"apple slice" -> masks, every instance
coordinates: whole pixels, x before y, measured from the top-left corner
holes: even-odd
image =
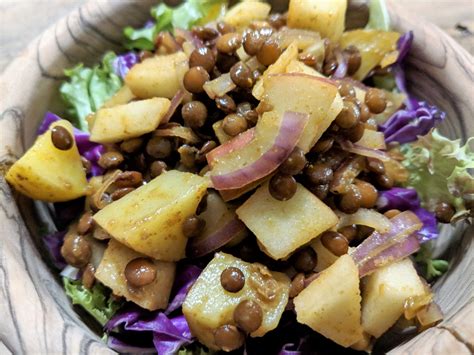
[[[213,160],[213,167],[211,171],[211,178],[214,188],[218,190],[230,190],[240,188],[245,186],[272,173],[289,155],[296,145],[301,136],[308,121],[308,115],[306,114],[291,112],[284,112],[281,119],[277,113],[266,113],[260,119],[256,127],[255,138],[248,143],[243,148],[235,150]]]
[[[334,81],[328,79],[323,77],[318,77],[311,75],[296,73],[284,74],[279,74],[271,75],[264,79],[263,84],[264,88],[263,103],[262,107],[271,107],[271,110],[281,115],[284,112],[289,111],[305,113],[309,115],[309,121],[302,136],[297,145],[307,153],[335,118],[342,108],[342,104],[331,110],[334,101],[335,101],[338,91]],[[291,95],[289,95],[289,88],[291,88]]]
[[[226,204],[220,196],[215,192],[210,192],[207,198],[207,207],[205,211],[199,215],[206,223],[202,234],[198,237],[190,239],[187,246],[187,257],[199,257],[210,253],[220,248],[232,240],[239,238],[244,238],[247,234],[247,230],[245,226],[241,221],[237,219],[234,208]]]

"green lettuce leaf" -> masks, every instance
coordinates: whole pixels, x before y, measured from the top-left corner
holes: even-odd
[[[439,202],[445,202],[455,206],[456,212],[452,221],[468,217],[470,212],[466,207],[466,201],[474,201],[474,178],[470,170],[474,168],[474,153],[472,145],[474,138],[470,138],[463,147],[460,140],[449,140],[434,129],[425,136],[421,137],[415,142],[402,145],[401,152],[406,157],[402,163],[410,174],[405,186],[415,188],[421,198],[423,207],[432,211]]]
[[[142,28],[138,29],[127,27],[124,29],[125,43],[125,47],[129,49],[148,50],[153,50],[156,37],[160,31],[170,31],[175,28],[188,29],[195,25],[204,24],[217,18],[226,10],[227,0],[188,0],[179,6],[172,8],[162,3],[151,9],[151,14],[155,21],[154,23],[149,23]]]
[[[449,269],[449,265],[448,261],[441,259],[432,259],[432,251],[430,243],[426,243],[421,246],[420,251],[416,254],[415,259],[416,262],[424,266],[424,270],[423,274],[424,278],[428,281],[432,281],[434,279],[439,277],[445,273]]]
[[[94,112],[122,86],[122,81],[114,72],[112,63],[117,56],[112,52],[108,52],[103,58],[102,63],[91,68],[85,67],[81,64],[69,69],[65,70],[65,75],[70,79],[61,85],[60,90],[61,96],[66,105],[68,112],[74,124],[80,129],[87,132],[88,126],[86,118],[90,113]]]
[[[89,290],[83,286],[80,280],[74,281],[64,277],[63,282],[66,293],[71,299],[73,304],[80,305],[90,314],[103,326],[116,312],[120,308],[121,304],[113,300],[107,296],[108,292],[103,284],[97,283]]]
[[[369,5],[369,20],[366,26],[367,29],[376,29],[380,30],[389,31],[390,29],[390,19],[388,11],[386,5],[385,0],[370,0]]]

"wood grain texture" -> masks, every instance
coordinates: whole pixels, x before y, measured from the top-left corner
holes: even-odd
[[[0,173],[0,294],[0,354],[37,354],[94,354],[111,353],[87,325],[87,318],[80,318],[70,305],[55,274],[46,264],[37,229],[49,217],[45,206],[14,195]],[[33,141],[35,129],[46,110],[61,111],[56,100],[63,69],[81,61],[90,64],[96,61],[105,50],[118,48],[121,36],[121,28],[126,25],[138,25],[146,19],[151,0],[127,1],[102,0],[97,2],[90,2],[69,14],[39,36],[7,69],[0,79],[0,172],[20,156]],[[437,27],[411,17],[392,2],[391,14],[397,28],[403,31],[411,29],[415,31],[415,44],[408,61],[407,72],[411,90],[416,95],[438,105],[447,112],[449,119],[441,128],[449,136],[466,138],[474,135],[474,104],[472,99],[474,75],[471,56]],[[393,350],[392,354],[468,354],[473,352],[473,275],[472,270],[474,228],[463,230],[446,229],[438,247],[452,257],[449,272],[435,285],[436,297],[447,318],[438,326],[428,330]],[[453,241],[446,249],[446,236]]]

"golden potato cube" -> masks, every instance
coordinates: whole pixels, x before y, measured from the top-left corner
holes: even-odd
[[[338,41],[344,31],[345,21],[345,15],[347,7],[347,0],[291,0],[289,4],[288,17],[288,27],[293,28],[300,28],[312,30],[320,33],[322,38],[328,38],[332,41]]]
[[[60,120],[52,124],[49,130],[37,138],[32,147],[29,148],[22,157],[11,166],[5,177],[7,181],[19,192],[33,199],[51,202],[58,202],[72,200],[85,195],[87,185],[86,174],[82,164],[80,155],[75,142],[71,148],[67,150],[61,150],[55,147],[52,142],[51,135],[52,128],[58,126],[64,127],[73,137],[73,127],[67,120]]]
[[[153,98],[151,99],[131,102],[127,104],[107,108],[103,108],[96,112],[92,127],[90,140],[94,142],[105,143],[110,143],[119,142],[123,140],[137,137],[150,132],[156,129],[169,109],[170,105],[170,100],[163,98]]]
[[[303,186],[298,184],[295,195],[287,201],[280,201],[273,198],[269,192],[268,182],[262,186],[236,211],[238,216],[255,235],[263,251],[275,259],[283,259],[293,252],[336,224],[338,219],[334,212]]]
[[[366,332],[378,338],[393,325],[404,312],[404,304],[406,299],[413,296],[424,295],[426,291],[423,283],[416,271],[411,260],[407,258],[379,269],[370,275],[366,277],[363,290],[362,313],[362,326]]]
[[[94,221],[120,242],[136,251],[163,261],[176,261],[185,257],[185,249],[187,240],[182,231],[182,223],[189,216],[194,214],[198,205],[205,193],[209,184],[209,180],[194,174],[174,170],[164,173],[118,200],[108,205],[94,215]]]
[[[201,343],[214,350],[219,350],[215,343],[213,333],[216,328],[228,324],[235,325],[233,314],[234,310],[242,300],[253,300],[261,306],[263,313],[263,320],[261,326],[249,335],[253,337],[261,337],[271,330],[275,329],[288,302],[290,281],[288,277],[282,273],[270,271],[262,264],[245,262],[228,254],[218,252],[206,267],[187,295],[183,307],[183,312],[190,327],[192,334],[198,338]],[[245,285],[240,291],[233,293],[226,291],[222,286],[220,280],[221,273],[228,267],[235,267],[240,269],[245,277]]]
[[[171,99],[181,88],[184,75],[188,68],[188,60],[186,54],[180,51],[173,54],[155,56],[133,66],[127,74],[124,80],[126,84],[131,90],[133,94],[140,98],[165,97]]]
[[[238,28],[242,28],[248,26],[251,22],[256,21],[261,21],[265,20],[270,12],[271,8],[269,4],[263,2],[255,1],[246,1],[237,4],[228,10],[223,19],[225,23],[229,24]]]
[[[325,270],[336,261],[338,260],[338,257],[334,254],[321,243],[321,238],[317,238],[311,242],[310,246],[314,249],[317,255],[317,263],[315,271],[319,272]]]
[[[124,297],[129,301],[133,302],[142,307],[149,310],[166,309],[174,280],[175,270],[176,263],[152,260],[156,268],[156,276],[153,282],[139,288],[131,288],[128,283],[124,273],[126,267],[129,262],[137,258],[145,257],[145,255],[138,253],[113,239],[111,239],[100,263],[95,273],[95,277],[105,285],[112,289],[113,294]]]
[[[359,276],[358,269],[353,260],[348,254],[342,256],[333,264],[326,269],[301,292],[298,296],[294,298],[295,309],[297,316],[297,321],[308,326],[317,332],[328,338],[341,346],[348,347],[362,339],[361,312],[361,299],[359,287]]]

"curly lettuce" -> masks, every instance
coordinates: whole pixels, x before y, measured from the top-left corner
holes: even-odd
[[[160,31],[170,31],[175,28],[188,29],[195,25],[199,25],[204,24],[216,19],[225,11],[227,4],[227,0],[189,0],[178,6],[172,8],[163,3],[156,6],[151,9],[151,14],[155,22],[149,21],[144,27],[137,29],[127,26],[124,30],[125,41],[124,46],[129,49],[148,50],[154,50],[156,37]]]
[[[112,52],[108,52],[103,58],[102,63],[91,68],[85,67],[81,63],[73,68],[65,70],[65,75],[70,79],[61,85],[60,89],[60,93],[72,121],[76,127],[85,132],[88,132],[88,126],[86,118],[90,113],[94,112],[101,107],[104,102],[117,92],[122,85],[120,77],[114,71],[113,65],[116,55]]]
[[[103,327],[108,321],[114,315],[121,306],[121,304],[106,296],[107,292],[106,287],[97,282],[90,290],[83,286],[81,280],[73,281],[64,277],[63,282],[66,293],[71,299],[73,304],[79,305],[83,308],[99,322]]]
[[[472,172],[474,165],[474,153],[472,145],[474,138],[470,137],[468,141],[463,147],[460,140],[451,140],[441,135],[435,128],[429,133],[412,143],[402,145],[400,149],[405,158],[402,163],[409,172],[409,178],[405,185],[416,189],[421,199],[423,208],[433,211],[438,203],[443,202],[449,203],[456,209],[456,213],[453,217],[452,222],[471,216],[470,205],[474,199],[474,179]]]

